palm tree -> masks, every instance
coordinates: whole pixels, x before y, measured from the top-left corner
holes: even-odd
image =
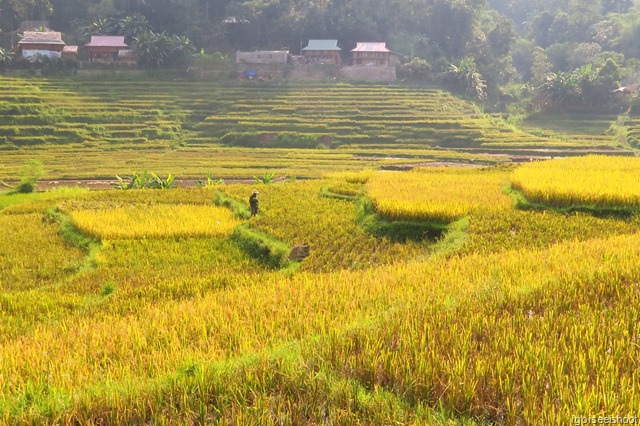
[[[110,18],[102,17],[95,17],[86,25],[80,26],[77,30],[79,36],[87,41],[92,35],[112,35],[115,33],[115,29],[114,22]]]
[[[133,15],[126,16],[120,19],[117,23],[117,31],[119,35],[124,35],[127,43],[131,42],[136,37],[143,33],[147,32],[151,30],[151,25],[145,16],[135,12]]]
[[[162,45],[162,34],[157,34],[151,31],[141,33],[135,38],[132,47],[137,56],[139,65],[144,68],[160,68],[166,61],[170,51]]]
[[[572,76],[562,72],[550,74],[542,84],[536,88],[535,103],[541,108],[559,106],[565,106],[573,100],[578,94],[579,89],[576,81]]]
[[[457,90],[462,92],[476,100],[481,101],[486,97],[486,83],[478,69],[474,58],[465,58],[460,61],[458,65],[452,64],[449,67],[447,73],[453,84]]]
[[[170,50],[170,59],[171,65],[176,66],[183,66],[187,65],[191,56],[195,51],[195,49],[191,42],[189,38],[185,36],[180,36],[174,35],[169,38]]]

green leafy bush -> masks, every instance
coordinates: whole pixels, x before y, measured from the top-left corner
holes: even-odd
[[[14,189],[13,193],[32,193],[35,189],[37,180],[41,178],[44,174],[44,170],[43,166],[41,162],[36,160],[29,160],[21,167],[21,179]]]
[[[253,132],[230,132],[221,137],[221,142],[226,145],[236,146],[251,147],[259,146],[260,142],[260,134]]]

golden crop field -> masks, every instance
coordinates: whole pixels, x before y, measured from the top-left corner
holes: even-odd
[[[534,162],[517,168],[511,176],[513,187],[521,191],[528,200],[558,206],[594,206],[603,207],[638,206],[640,202],[640,160],[632,157],[627,158],[600,156],[585,156],[587,157],[559,159],[551,161]]]
[[[74,210],[70,212],[70,216],[78,230],[88,235],[106,240],[115,239],[148,238],[178,237],[221,236],[227,235],[239,223],[228,209],[212,206],[176,205],[134,205],[127,207],[104,207],[100,209]]]
[[[57,227],[43,220],[42,215],[33,214],[9,215],[0,215],[1,230],[0,237],[0,257],[2,261],[0,267],[0,290],[7,292],[16,289],[24,290],[38,287],[42,285],[49,285],[65,277],[65,269],[72,269],[74,264],[82,258],[82,254],[80,250],[65,245],[57,235]]]
[[[398,172],[378,173],[367,182],[367,193],[371,198],[377,211],[384,217],[390,220],[429,220],[448,223],[467,215],[478,209],[508,209],[512,204],[507,196],[502,193],[501,186],[505,179],[504,173],[488,171],[479,172],[471,170],[452,168],[434,168],[422,172],[421,170],[407,173]]]
[[[568,424],[574,416],[605,415],[632,416],[640,405],[637,359],[640,336],[637,297],[640,274],[640,220],[633,215],[598,216],[588,212],[564,213],[551,210],[519,210],[503,191],[510,178],[530,164],[513,169],[422,169],[411,172],[377,172],[331,174],[324,179],[224,185],[197,189],[70,191],[16,195],[0,194],[0,249],[2,260],[0,303],[0,424],[458,424],[471,425]],[[436,239],[394,240],[392,235],[374,235],[358,223],[363,198],[391,201],[396,216],[380,213],[379,222],[392,217],[410,221],[459,220]],[[234,239],[233,229],[241,226],[286,244],[309,243],[310,255],[295,268],[275,269],[257,260]],[[245,206],[253,189],[259,189],[260,213],[252,219],[236,219],[229,208],[213,205],[218,192]]]

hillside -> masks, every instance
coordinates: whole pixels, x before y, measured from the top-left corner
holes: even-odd
[[[441,90],[377,86],[326,85],[322,86],[278,86],[244,85],[228,86],[199,82],[56,80],[3,78],[0,96],[0,148],[10,163],[0,177],[10,179],[18,164],[29,158],[41,159],[51,178],[109,177],[116,173],[131,173],[133,168],[152,168],[158,172],[179,174],[183,176],[200,176],[210,171],[201,163],[202,157],[217,156],[221,176],[250,176],[264,171],[264,158],[279,159],[271,168],[288,175],[319,176],[308,168],[290,168],[290,155],[318,159],[315,165],[326,164],[330,168],[356,169],[362,167],[410,166],[430,161],[445,161],[490,163],[507,159],[603,153],[631,154],[629,148],[608,131],[607,124],[616,117],[600,117],[601,127],[594,127],[594,116],[573,117],[575,127],[581,129],[568,135],[538,130],[554,123],[555,116],[529,127],[529,132],[518,130],[498,118],[485,115],[472,105]],[[63,167],[65,160],[82,156],[84,164],[77,164],[75,175]],[[288,147],[294,152],[256,150],[251,148]],[[136,155],[125,154],[123,150],[137,151]],[[236,166],[244,162],[244,171]],[[105,168],[105,161],[114,166]],[[237,146],[249,149],[229,149]]]

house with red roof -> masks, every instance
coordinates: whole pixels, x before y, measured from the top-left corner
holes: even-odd
[[[61,52],[62,58],[77,59],[79,47],[74,45],[66,45]]]
[[[355,66],[394,66],[398,64],[399,60],[399,55],[387,48],[385,42],[358,42],[356,48],[352,49],[352,64]]]
[[[22,57],[28,58],[40,55],[52,58],[61,58],[61,53],[65,45],[60,32],[56,32],[48,31],[44,32],[32,31],[25,31],[22,38],[18,44],[18,48],[21,53]]]
[[[108,62],[119,61],[130,52],[129,47],[124,40],[125,36],[105,36],[95,35],[91,37],[91,41],[83,46],[87,50],[88,61],[97,61]]]

